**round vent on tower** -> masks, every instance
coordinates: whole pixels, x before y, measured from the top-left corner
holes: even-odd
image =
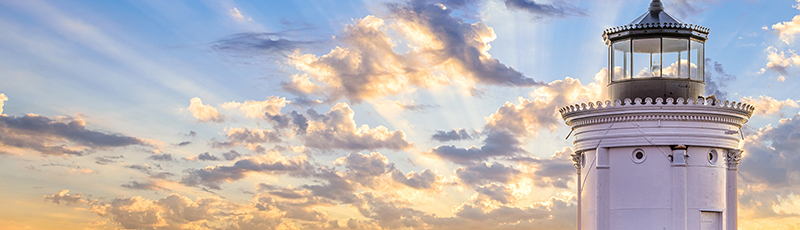
[[[646,159],[647,156],[644,150],[637,148],[632,153],[631,158],[634,163],[639,164],[643,163]]]
[[[713,149],[709,151],[707,158],[708,158],[708,162],[713,165],[714,163],[715,165],[718,159],[718,154],[716,150]]]

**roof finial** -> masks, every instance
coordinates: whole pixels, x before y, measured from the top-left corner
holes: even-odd
[[[650,7],[647,9],[650,11],[663,11],[664,9],[662,2],[659,0],[652,0],[651,4],[650,2]]]

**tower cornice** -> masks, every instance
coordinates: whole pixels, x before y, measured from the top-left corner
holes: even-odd
[[[584,103],[564,107],[559,110],[566,124],[572,128],[575,138],[575,151],[582,151],[602,147],[621,147],[640,146],[644,143],[651,146],[660,146],[683,145],[734,148],[738,147],[742,135],[740,129],[749,119],[754,111],[754,107],[745,103],[728,101],[710,100],[696,100],[679,98],[675,101],[671,98],[638,99],[631,99],[591,103]]]
[[[747,122],[756,107],[742,102],[714,100],[698,100],[678,98],[677,100],[670,98],[665,99],[659,98],[654,99],[648,98],[643,100],[640,98],[632,99],[627,98],[623,100],[615,100],[613,104],[610,100],[576,104],[560,108],[559,112],[567,125],[573,127],[584,125],[576,122],[593,123],[603,122],[602,120],[594,121],[586,121],[587,118],[614,118],[607,122],[635,120],[693,120],[732,123],[740,126]]]

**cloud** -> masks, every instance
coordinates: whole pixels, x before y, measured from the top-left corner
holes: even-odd
[[[483,207],[469,204],[465,204],[457,208],[456,212],[456,216],[465,220],[475,221],[470,223],[477,227],[489,228],[502,226],[505,223],[520,223],[521,226],[517,226],[513,229],[533,228],[538,229],[565,229],[574,228],[574,208],[569,207],[570,200],[565,200],[557,198],[551,198],[548,201],[526,207],[501,206],[496,208]]]
[[[124,158],[123,154],[118,156],[103,156],[95,157],[95,163],[101,165],[105,165],[110,163],[114,163],[121,162],[121,160],[119,160]]]
[[[300,41],[284,39],[285,33],[248,32],[244,33],[237,33],[211,43],[211,48],[218,52],[223,52],[245,57],[254,57],[263,55],[276,54],[287,55],[296,49],[315,43],[308,41]]]
[[[520,148],[522,143],[512,134],[504,131],[488,133],[483,142],[485,144],[479,148],[474,146],[467,148],[459,148],[452,145],[443,145],[430,150],[426,154],[435,156],[441,159],[448,160],[457,164],[468,165],[477,162],[486,160],[497,157],[506,157],[515,156],[522,153],[526,153],[525,149]]]
[[[345,103],[339,103],[334,106],[326,114],[317,114],[314,110],[309,110],[309,115],[311,119],[308,123],[308,127],[306,133],[302,138],[306,147],[320,149],[338,149],[358,151],[363,150],[386,149],[402,150],[413,146],[405,138],[405,134],[401,131],[389,131],[387,127],[381,126],[371,128],[367,125],[356,126],[354,119],[354,111]]]
[[[293,127],[296,134],[306,134],[309,124],[308,118],[301,114],[296,111],[292,111],[285,115],[277,115],[270,118],[275,123],[274,128],[280,131],[286,128]],[[310,109],[309,113],[316,113],[316,111],[311,111]]]
[[[303,185],[302,188],[310,190],[314,195],[337,201],[344,204],[353,204],[356,200],[356,195],[354,194],[357,190],[357,186],[352,184],[343,177],[332,170],[326,170],[324,169],[314,175],[315,177],[324,181],[323,183],[316,185]]]
[[[548,159],[544,159],[525,157],[512,159],[518,161],[524,167],[531,172],[524,172],[524,174],[530,176],[534,181],[534,185],[545,188],[546,187],[553,187],[557,188],[568,189],[570,182],[574,182],[575,172],[572,159],[570,155],[574,152],[571,147],[564,147],[564,148],[556,152]]]
[[[252,18],[245,18],[241,11],[234,7],[234,8],[229,11],[229,16],[233,19],[238,22],[251,21],[252,21]]]
[[[489,85],[514,86],[527,86],[542,85],[542,83],[526,77],[521,73],[491,57],[488,53],[490,47],[488,43],[496,38],[493,29],[480,22],[469,24],[458,18],[451,16],[452,11],[435,4],[428,4],[412,3],[411,5],[389,4],[388,7],[393,16],[399,18],[398,23],[401,29],[413,43],[429,64],[442,65],[451,70],[447,73],[452,76],[463,75],[476,82]]]
[[[465,184],[474,186],[495,183],[507,184],[515,180],[522,175],[521,171],[511,166],[506,166],[500,163],[486,164],[488,163],[477,163],[469,166],[456,168],[455,172],[460,181]]]
[[[342,97],[346,97],[354,102],[359,102],[363,99],[395,94],[408,91],[410,85],[427,86],[426,82],[416,80],[416,75],[425,74],[416,69],[419,64],[408,62],[413,60],[396,53],[392,50],[394,46],[385,32],[384,20],[373,16],[368,16],[353,23],[355,24],[347,25],[339,39],[346,47],[337,47],[327,54],[319,57],[312,54],[304,54],[296,53],[290,56],[290,61],[297,69],[305,72],[324,89],[328,101],[335,101]],[[292,81],[311,85],[306,80],[299,78],[307,75],[295,75]]]
[[[476,192],[482,196],[477,199],[485,198],[483,199],[489,199],[497,201],[503,204],[513,203],[517,198],[511,193],[513,193],[511,189],[501,185],[493,184],[482,186],[476,188]]]
[[[726,73],[722,65],[716,61],[712,62],[711,58],[706,58],[704,66],[705,66],[705,71],[706,95],[715,95],[717,99],[724,100],[728,99],[728,93],[726,90],[728,83],[736,80],[736,76],[732,75]]]
[[[158,173],[150,174],[149,178],[155,179],[164,180],[168,179],[170,177],[175,176],[175,174],[168,172],[160,172]]]
[[[202,185],[211,189],[220,190],[220,183],[235,181],[245,178],[247,174],[252,173],[279,174],[290,174],[298,176],[307,176],[312,168],[305,156],[288,157],[282,156],[276,152],[268,152],[267,154],[240,160],[229,166],[211,166],[201,169],[196,169],[188,170],[189,174],[182,178],[181,183],[188,186],[193,186]]]
[[[322,229],[326,227],[327,217],[324,213],[314,208],[326,205],[321,202],[285,199],[277,199],[269,194],[257,194],[251,204],[242,204],[228,201],[217,197],[199,198],[194,199],[178,194],[174,194],[155,200],[145,198],[138,196],[118,198],[107,200],[96,200],[90,201],[78,198],[79,202],[87,205],[87,210],[107,219],[97,226],[103,225],[107,228],[170,230],[177,229],[297,229],[292,220],[304,220],[304,226],[308,226],[314,229]],[[316,219],[307,217],[315,215],[319,216],[317,223],[307,221]],[[65,190],[53,196],[67,195]]]
[[[130,181],[130,182],[126,184],[122,184],[121,187],[122,187],[134,190],[142,190],[163,191],[171,191],[171,190],[161,186],[158,182],[151,180],[147,180],[146,182]]]
[[[185,142],[181,142],[176,145],[178,146],[184,146],[188,145],[192,143],[191,141],[183,141]]]
[[[664,1],[665,9],[670,13],[675,15],[680,18],[683,18],[698,15],[709,9],[708,5],[718,2],[718,0],[675,0],[671,1]]]
[[[362,215],[372,220],[383,229],[398,229],[402,228],[423,229],[494,229],[538,229],[549,230],[574,228],[574,208],[567,205],[575,201],[571,198],[554,197],[544,202],[534,204],[527,207],[517,207],[502,205],[491,207],[483,205],[468,204],[466,203],[454,208],[454,217],[441,217],[418,210],[410,206],[368,193],[359,194],[358,204],[354,205]]]
[[[282,97],[272,96],[267,99],[263,101],[248,100],[244,102],[227,102],[222,105],[223,108],[230,109],[238,109],[245,114],[246,117],[260,119],[267,119],[270,117],[280,115],[280,110],[290,102]]]
[[[348,169],[346,174],[348,179],[368,186],[372,186],[375,178],[385,174],[394,169],[394,165],[388,163],[388,159],[380,153],[373,152],[368,155],[364,155],[359,153],[351,153],[346,157],[338,159],[337,161],[344,165]]]
[[[170,154],[156,154],[149,156],[147,159],[158,161],[173,161],[175,158]]]
[[[567,206],[567,202],[574,203],[574,197],[556,197],[524,207],[517,207],[504,205],[519,197],[513,195],[513,191],[498,185],[481,186],[477,205],[465,203],[454,208],[454,217],[442,217],[415,209],[412,204],[369,191],[356,193],[355,189],[333,184],[346,182],[334,174],[328,174],[329,179],[323,186],[303,186],[303,188],[280,187],[269,185],[261,186],[263,192],[254,195],[251,204],[239,204],[219,198],[198,198],[194,200],[178,194],[173,194],[157,200],[146,199],[138,196],[89,201],[80,197],[72,198],[74,204],[86,204],[88,210],[102,217],[108,218],[108,227],[120,226],[126,228],[171,229],[217,228],[222,229],[281,229],[293,222],[301,222],[306,229],[332,229],[336,228],[367,229],[427,228],[436,229],[528,229],[535,226],[539,229],[562,229],[569,226],[574,219],[573,208]],[[358,221],[351,219],[345,221],[332,219],[321,207],[334,207],[337,200],[351,205],[366,219]],[[372,162],[381,157],[375,154],[358,156],[365,158],[357,160],[353,165]],[[146,189],[160,189],[157,187],[149,187],[148,183],[130,182],[131,187]],[[501,202],[499,205],[485,205],[484,198]],[[59,195],[71,197],[65,190]]]
[[[517,104],[507,102],[493,114],[486,118],[487,122],[485,126],[485,130],[499,130],[506,131],[514,135],[525,136],[533,136],[538,135],[538,132],[543,129],[554,131],[562,122],[557,110],[562,106],[578,102],[598,101],[606,98],[605,94],[606,88],[604,82],[606,78],[606,70],[605,68],[596,74],[595,81],[585,86],[581,84],[580,80],[567,77],[565,80],[557,80],[549,83],[545,86],[533,90],[530,95],[531,99],[527,99],[520,97]]]
[[[574,16],[588,16],[585,10],[561,1],[557,1],[556,4],[549,4],[537,3],[536,0],[504,0],[505,5],[508,9],[525,11],[531,14],[533,18],[537,19],[546,18],[562,18]]]
[[[446,7],[460,9],[466,9],[471,6],[475,6],[479,5],[483,3],[483,0],[432,0],[428,1],[416,1],[418,5],[419,4],[423,3],[430,4],[435,4],[440,3]]]
[[[83,199],[83,195],[82,194],[72,195],[68,194],[69,190],[62,190],[52,195],[46,195],[42,197],[47,201],[51,201],[56,204],[61,204],[62,202],[67,205],[73,205],[78,204],[87,203],[87,201]]]
[[[241,128],[231,128],[227,130],[226,138],[227,136],[227,141],[222,142],[218,141],[213,141],[211,145],[215,148],[228,148],[242,145],[248,147],[249,149],[261,152],[265,151],[265,148],[259,144],[266,143],[276,143],[281,141],[280,137],[274,132],[270,130]]]
[[[350,182],[354,182],[365,187],[381,190],[380,188],[391,187],[398,188],[391,183],[397,183],[414,189],[423,190],[438,190],[441,186],[441,181],[443,178],[431,170],[427,169],[419,173],[413,171],[405,174],[395,167],[394,163],[389,163],[388,159],[380,153],[373,152],[368,155],[357,153],[351,153],[346,157],[340,158],[335,161],[338,164],[344,165],[348,170],[343,173],[345,179]]]
[[[488,186],[493,184],[502,186],[508,189],[520,190],[519,188],[529,188],[533,185],[542,188],[552,188],[569,189],[569,183],[574,181],[574,170],[570,154],[573,152],[571,148],[567,147],[555,153],[548,159],[541,159],[533,157],[515,157],[507,158],[504,160],[517,161],[517,167],[509,166],[496,162],[490,164],[483,162],[473,164],[460,167],[455,170],[456,176],[462,185],[474,188],[478,193],[484,193],[493,192],[494,195],[501,195],[501,191],[499,187],[494,187]],[[528,193],[516,191],[513,195],[515,199],[501,199],[498,197],[486,197],[506,203],[511,202]]]
[[[136,164],[132,165],[127,165],[124,167],[140,171],[146,174],[150,174],[151,172],[154,168],[153,166],[146,164]],[[160,165],[155,165],[156,168],[161,169],[162,169]]]
[[[92,206],[90,210],[95,213],[102,216],[107,216],[112,220],[127,229],[145,229],[149,228],[176,229],[183,229],[200,228],[209,221],[217,219],[214,215],[223,210],[229,210],[225,207],[225,203],[217,198],[198,198],[195,202],[187,197],[176,194],[173,194],[158,200],[151,200],[137,196],[126,198],[117,198],[110,201],[101,206],[99,205]]]
[[[356,20],[345,28],[337,39],[343,44],[320,56],[296,52],[290,56],[290,63],[305,73],[293,75],[292,82],[284,82],[283,86],[285,90],[305,96],[312,94],[323,95],[329,103],[344,97],[355,103],[368,99],[411,92],[419,88],[430,88],[445,85],[456,84],[470,91],[477,84],[519,87],[540,85],[544,83],[533,80],[489,55],[489,43],[497,37],[491,28],[480,22],[471,24],[451,15],[452,11],[440,4],[430,4],[423,1],[414,1],[407,4],[386,4],[390,14],[388,22],[382,18],[371,16]],[[395,52],[396,40],[409,44],[410,51],[403,53]],[[407,37],[393,37],[396,33]],[[324,89],[314,91],[314,87]]]
[[[762,69],[761,74],[767,70],[775,71],[783,75],[791,75],[788,71],[788,69],[794,66],[800,65],[800,55],[798,55],[791,50],[789,50],[789,56],[787,57],[785,51],[778,52],[777,48],[770,46],[765,50],[768,54],[767,56],[768,62],[766,68]]]
[[[117,147],[122,147],[136,145],[151,148],[157,151],[159,147],[157,141],[141,139],[121,134],[116,134],[85,129],[86,122],[80,118],[58,117],[54,119],[33,114],[29,114],[21,117],[2,115],[0,119],[0,144],[5,146],[0,153],[19,153],[19,151],[30,150],[47,155],[83,155],[98,150],[105,150]]]
[[[421,112],[425,112],[429,109],[435,108],[439,108],[440,106],[439,105],[425,104],[417,104],[412,101],[412,102],[409,103],[395,102],[395,105],[406,111]]]
[[[190,99],[190,105],[188,109],[196,119],[201,122],[207,122],[220,123],[225,121],[225,117],[218,112],[217,109],[210,105],[206,105],[202,104],[202,100],[197,97],[193,97],[195,98]]]
[[[284,81],[281,82],[281,86],[283,90],[294,94],[303,95],[308,95],[321,93],[325,88],[319,85],[312,82],[310,77],[306,74],[296,74],[291,76],[291,81],[288,82]]]
[[[54,167],[61,168],[65,170],[69,173],[91,174],[95,172],[92,169],[73,163],[69,165],[65,164],[49,163],[47,164],[43,164],[40,166],[49,167]]]
[[[4,103],[7,101],[8,101],[8,97],[3,93],[0,93],[0,114],[4,113],[3,112]]]
[[[780,213],[776,207],[791,201],[781,200],[781,197],[788,197],[800,188],[800,178],[796,176],[800,173],[796,166],[800,161],[800,157],[795,154],[800,147],[800,114],[787,119],[781,119],[779,125],[775,127],[768,125],[755,131],[750,135],[746,136],[744,144],[744,155],[739,167],[740,183],[739,187],[743,194],[739,197],[740,209],[744,213],[748,213],[754,218],[782,217],[789,213]]]
[[[793,44],[796,34],[800,33],[800,15],[795,15],[791,21],[784,22],[780,22],[771,26],[771,29],[778,33],[780,39],[787,44]],[[797,8],[797,6],[794,7]]]
[[[426,169],[419,173],[413,171],[406,174],[404,174],[398,170],[394,171],[391,175],[393,180],[400,183],[412,188],[422,190],[438,190],[441,185],[442,177],[430,169]]]
[[[471,140],[481,135],[473,131],[471,135],[468,130],[461,128],[463,129],[453,129],[447,132],[440,130],[436,130],[436,133],[431,136],[431,139],[441,142],[457,141],[462,140]]]
[[[749,97],[744,97],[740,100],[744,103],[750,104],[756,108],[753,115],[763,115],[767,116],[775,114],[779,114],[784,108],[791,107],[796,108],[800,107],[797,101],[788,98],[782,102],[771,97],[761,95],[757,98]]]
[[[357,205],[354,205],[363,216],[373,220],[381,227],[384,229],[398,229],[402,228],[419,229],[425,227],[425,221],[435,219],[435,217],[424,212],[409,207],[405,207],[390,200],[386,200],[371,193],[364,193],[359,196]]]
[[[235,160],[241,156],[238,152],[234,150],[230,150],[230,151],[223,153],[223,156],[225,160],[229,160],[230,161]]]
[[[282,217],[304,221],[323,222],[328,219],[328,215],[317,208],[322,207],[334,206],[329,200],[322,198],[313,196],[309,190],[299,190],[288,188],[281,188],[281,189],[258,194],[253,198],[255,202],[254,206],[261,211],[268,211],[279,210],[284,213]]]
[[[203,152],[205,153],[202,153],[195,157],[199,160],[204,161],[218,161],[222,159],[218,157],[210,154],[207,152]]]

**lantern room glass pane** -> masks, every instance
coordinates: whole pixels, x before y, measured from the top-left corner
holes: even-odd
[[[618,41],[612,45],[613,54],[612,56],[613,60],[611,73],[612,75],[612,81],[617,81],[621,80],[630,79],[630,71],[629,66],[631,50],[631,44],[629,40],[625,40],[623,41]]]
[[[688,55],[689,47],[689,40],[685,39],[663,38],[662,46],[663,48],[663,61],[664,65],[662,73],[662,77],[679,78],[689,78],[689,73],[688,67],[689,65]]]
[[[704,44],[700,42],[696,41],[691,41],[690,60],[690,76],[692,80],[704,81]]]
[[[633,78],[645,78],[660,77],[661,71],[661,38],[652,38],[650,39],[633,39]]]

